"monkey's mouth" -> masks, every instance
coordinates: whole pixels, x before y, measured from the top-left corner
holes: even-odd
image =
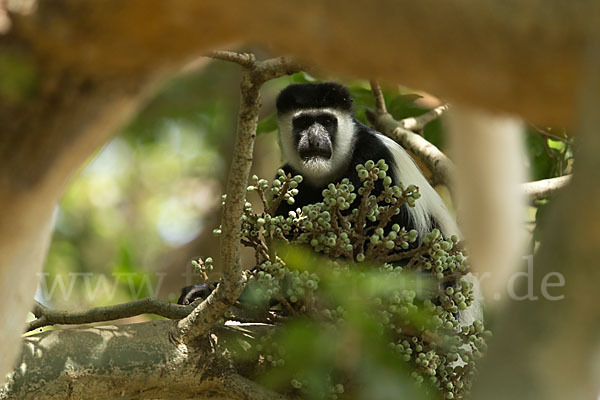
[[[316,159],[320,159],[329,160],[332,154],[330,149],[316,148],[310,148],[306,149],[302,149],[299,151],[299,155],[303,161],[308,161]]]

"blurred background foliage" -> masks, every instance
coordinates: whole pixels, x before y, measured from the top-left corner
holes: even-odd
[[[219,224],[221,195],[224,191],[236,123],[239,98],[239,67],[230,63],[206,61],[204,65],[168,82],[134,119],[95,155],[72,181],[57,211],[56,228],[37,299],[53,306],[77,309],[126,301],[139,297],[154,296],[175,301],[180,288],[195,282],[190,262],[193,258],[212,256],[218,266],[218,239],[213,237],[212,230]],[[277,93],[289,83],[316,81],[315,77],[304,72],[269,82],[263,88],[263,98],[253,173],[271,179],[281,162],[277,141],[274,105]],[[525,136],[532,179],[542,179],[561,175],[571,170],[571,145],[564,132],[530,126]],[[387,87],[384,93],[389,112],[397,119],[419,115],[442,103],[430,94],[403,87]],[[322,73],[313,73],[322,80],[338,80],[348,85],[354,98],[356,117],[367,124],[366,110],[374,108],[368,80],[342,79]],[[426,125],[423,135],[442,150],[446,150],[444,128],[438,120]],[[247,267],[252,267],[253,253],[244,253]],[[535,208],[531,208],[530,225],[535,222]]]
[[[223,62],[205,60],[203,64],[166,83],[138,115],[93,157],[72,180],[56,212],[56,228],[36,299],[52,307],[74,310],[118,303],[149,296],[176,301],[181,288],[200,281],[191,265],[192,259],[213,257],[216,269],[211,279],[218,279],[219,241],[211,232],[219,225],[221,196],[224,192],[237,120],[240,72],[238,66]],[[329,380],[331,369],[341,370],[353,377],[358,398],[380,399],[411,398],[433,398],[413,385],[419,376],[389,349],[389,338],[382,336],[362,297],[347,296],[347,286],[340,292],[328,292],[343,303],[349,318],[343,329],[333,330],[305,319],[293,322],[276,341],[292,361],[262,377],[262,382],[274,388],[299,387],[298,370],[305,385],[302,389],[307,398],[344,398],[344,386]],[[288,84],[326,80],[340,81],[348,86],[353,96],[356,118],[368,124],[367,111],[375,108],[368,80],[343,78],[312,71],[270,81],[263,87],[261,112],[252,174],[271,179],[282,162],[278,146],[275,106],[277,93]],[[570,172],[572,162],[571,141],[563,131],[529,126],[524,137],[532,180],[554,177]],[[388,111],[397,119],[420,115],[443,103],[430,94],[406,87],[383,88]],[[447,150],[443,123],[437,120],[428,124],[421,134],[443,151]],[[523,227],[533,233],[547,200],[532,205]],[[244,267],[253,268],[255,259],[252,249],[242,251]],[[159,317],[145,316],[134,317],[130,322]]]

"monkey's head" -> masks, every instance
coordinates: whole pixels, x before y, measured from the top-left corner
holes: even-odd
[[[348,90],[340,84],[330,82],[317,84],[294,84],[287,87],[280,93],[277,99],[278,123],[282,150],[285,160],[311,182],[318,185],[328,182],[348,164],[354,138],[354,121],[352,115],[352,98]]]

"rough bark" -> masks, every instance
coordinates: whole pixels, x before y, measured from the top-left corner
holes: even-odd
[[[192,398],[197,399],[239,399],[284,400],[284,397],[264,389],[241,376],[222,354],[223,344],[230,340],[248,340],[243,338],[265,329],[262,325],[233,326],[215,329],[220,343],[201,340],[185,345],[176,343],[169,337],[174,321],[154,321],[145,323],[126,325],[110,325],[86,328],[53,330],[25,338],[22,354],[15,370],[11,375],[8,383],[0,392],[0,399],[104,399],[108,398],[141,399],[159,398],[164,399]],[[237,366],[243,368],[245,362],[238,362]]]

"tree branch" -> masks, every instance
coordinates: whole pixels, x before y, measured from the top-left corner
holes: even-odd
[[[555,0],[525,6],[521,2],[501,3],[490,1],[446,2],[433,10],[421,2],[402,1],[374,3],[366,9],[361,2],[349,1],[344,6],[344,13],[336,13],[338,5],[314,0],[292,2],[286,7],[275,7],[267,0],[251,1],[233,0],[226,4],[218,0],[164,2],[156,0],[122,2],[117,0],[103,0],[101,6],[69,0],[39,0],[33,16],[16,18],[12,27],[16,37],[26,42],[31,49],[58,65],[71,65],[74,70],[86,69],[97,74],[113,75],[116,71],[152,68],[158,62],[173,61],[199,54],[222,44],[242,41],[267,44],[279,54],[301,54],[306,61],[314,62],[336,72],[361,76],[376,76],[389,83],[405,82],[454,101],[478,105],[488,109],[518,112],[534,122],[563,127],[573,122],[576,98],[575,89],[582,66],[581,52],[586,37],[593,33],[592,12],[594,2],[587,0],[579,7],[564,7],[562,2]],[[328,36],[320,35],[312,21],[328,21],[333,14],[336,18]],[[372,62],[385,53],[385,62]],[[145,22],[143,30],[131,21]],[[459,69],[466,79],[455,79]],[[119,7],[119,19],[114,16],[114,7]],[[51,12],[57,7],[64,9],[64,13]],[[385,37],[394,38],[393,42],[380,40]],[[407,53],[411,55],[411,62],[406,62]],[[525,22],[531,29],[521,29]],[[65,36],[70,39],[65,47]]]
[[[374,98],[375,108],[377,114],[382,114],[387,113],[387,110],[382,90],[379,84],[376,80],[370,80],[370,84],[372,93]]]
[[[444,104],[433,109],[417,117],[410,117],[397,121],[402,128],[413,131],[420,131],[430,122],[440,117],[448,109],[448,105]],[[370,83],[372,93],[374,98],[375,108],[375,114],[387,114],[387,110],[383,93],[380,84],[375,80],[371,80]]]
[[[98,400],[109,398],[177,398],[251,400],[285,400],[284,396],[266,389],[241,375],[252,372],[258,360],[250,357],[244,360],[228,358],[226,349],[230,343],[248,342],[264,333],[270,326],[259,324],[229,325],[215,329],[217,351],[205,341],[198,341],[184,347],[171,340],[172,321],[151,321],[142,323],[53,330],[25,337],[20,358],[9,378],[7,385],[0,388],[0,399],[60,399],[64,398]]]
[[[405,129],[413,131],[419,131],[423,129],[430,122],[440,117],[444,112],[448,110],[448,105],[444,104],[433,109],[419,116],[415,117],[409,117],[398,121],[401,126]]]
[[[384,133],[420,159],[433,172],[433,181],[443,183],[453,188],[453,179],[455,167],[451,160],[435,146],[419,135],[401,126],[401,122],[393,119],[391,114],[375,114],[375,125]],[[570,175],[560,177],[547,179],[537,181],[529,182],[522,184],[522,189],[529,200],[532,201],[542,199],[551,195],[565,186],[570,182]]]
[[[530,182],[523,184],[522,188],[525,193],[527,197],[530,201],[539,200],[550,196],[570,183],[571,179],[571,175],[566,175],[559,177],[553,178]]]
[[[197,304],[192,304],[185,306],[157,299],[149,298],[145,298],[121,304],[103,307],[97,307],[81,312],[73,312],[62,310],[52,310],[36,301],[32,313],[38,318],[28,323],[25,331],[31,331],[48,325],[61,324],[84,324],[107,321],[131,317],[143,314],[153,314],[172,319],[177,319],[184,318],[194,309]]]
[[[438,182],[442,182],[451,187],[454,174],[454,166],[451,160],[435,146],[419,135],[409,129],[420,130],[428,123],[437,118],[447,109],[447,105],[440,106],[418,117],[407,118],[400,121],[395,120],[386,110],[382,91],[380,85],[375,81],[371,81],[371,87],[375,102],[376,107],[375,112],[369,115],[377,129],[401,145],[402,147],[416,155],[427,167],[433,174],[433,181]]]
[[[389,113],[375,113],[374,118],[374,123],[377,129],[401,145],[402,147],[411,152],[421,160],[433,174],[433,180],[436,182],[441,182],[453,188],[454,165],[450,159],[435,146],[419,135],[403,127],[403,123],[394,119]]]
[[[99,322],[104,322],[146,314],[154,314],[170,319],[179,319],[184,318],[190,314],[202,300],[198,299],[189,305],[180,305],[153,298],[145,298],[122,304],[92,308],[88,310],[77,312],[51,309],[35,301],[32,312],[37,318],[27,323],[25,333],[49,325],[68,325],[89,324]],[[264,323],[271,320],[273,316],[267,312],[258,311],[238,302],[229,309],[227,320],[245,323]]]
[[[455,166],[449,158],[435,146],[419,135],[411,130],[420,130],[428,123],[439,117],[448,109],[448,105],[443,105],[417,117],[412,117],[397,121],[386,111],[381,88],[377,82],[371,80],[371,86],[375,102],[375,112],[368,114],[374,125],[382,132],[419,158],[433,172],[433,181],[443,183],[452,188]],[[570,175],[526,183],[522,184],[522,189],[527,197],[532,201],[545,198],[567,185],[570,180]]]
[[[212,56],[239,63],[244,66],[241,84],[241,98],[236,139],[234,146],[231,166],[227,186],[227,196],[222,217],[220,255],[222,265],[223,277],[215,290],[186,317],[179,321],[173,336],[177,340],[184,342],[207,333],[239,297],[243,287],[240,260],[241,221],[246,195],[247,182],[253,158],[253,151],[260,106],[260,88],[268,80],[298,71],[299,66],[289,59],[281,57],[258,62],[254,61],[250,62],[252,56],[226,52],[213,52]]]
[[[255,65],[256,61],[255,55],[251,53],[241,53],[229,51],[220,51],[213,51],[208,53],[207,56],[214,59],[236,63],[246,68],[251,68]]]
[[[253,78],[261,85],[270,80],[278,78],[282,76],[289,75],[307,69],[306,65],[300,63],[289,57],[278,57],[270,59],[259,62],[253,72]]]

